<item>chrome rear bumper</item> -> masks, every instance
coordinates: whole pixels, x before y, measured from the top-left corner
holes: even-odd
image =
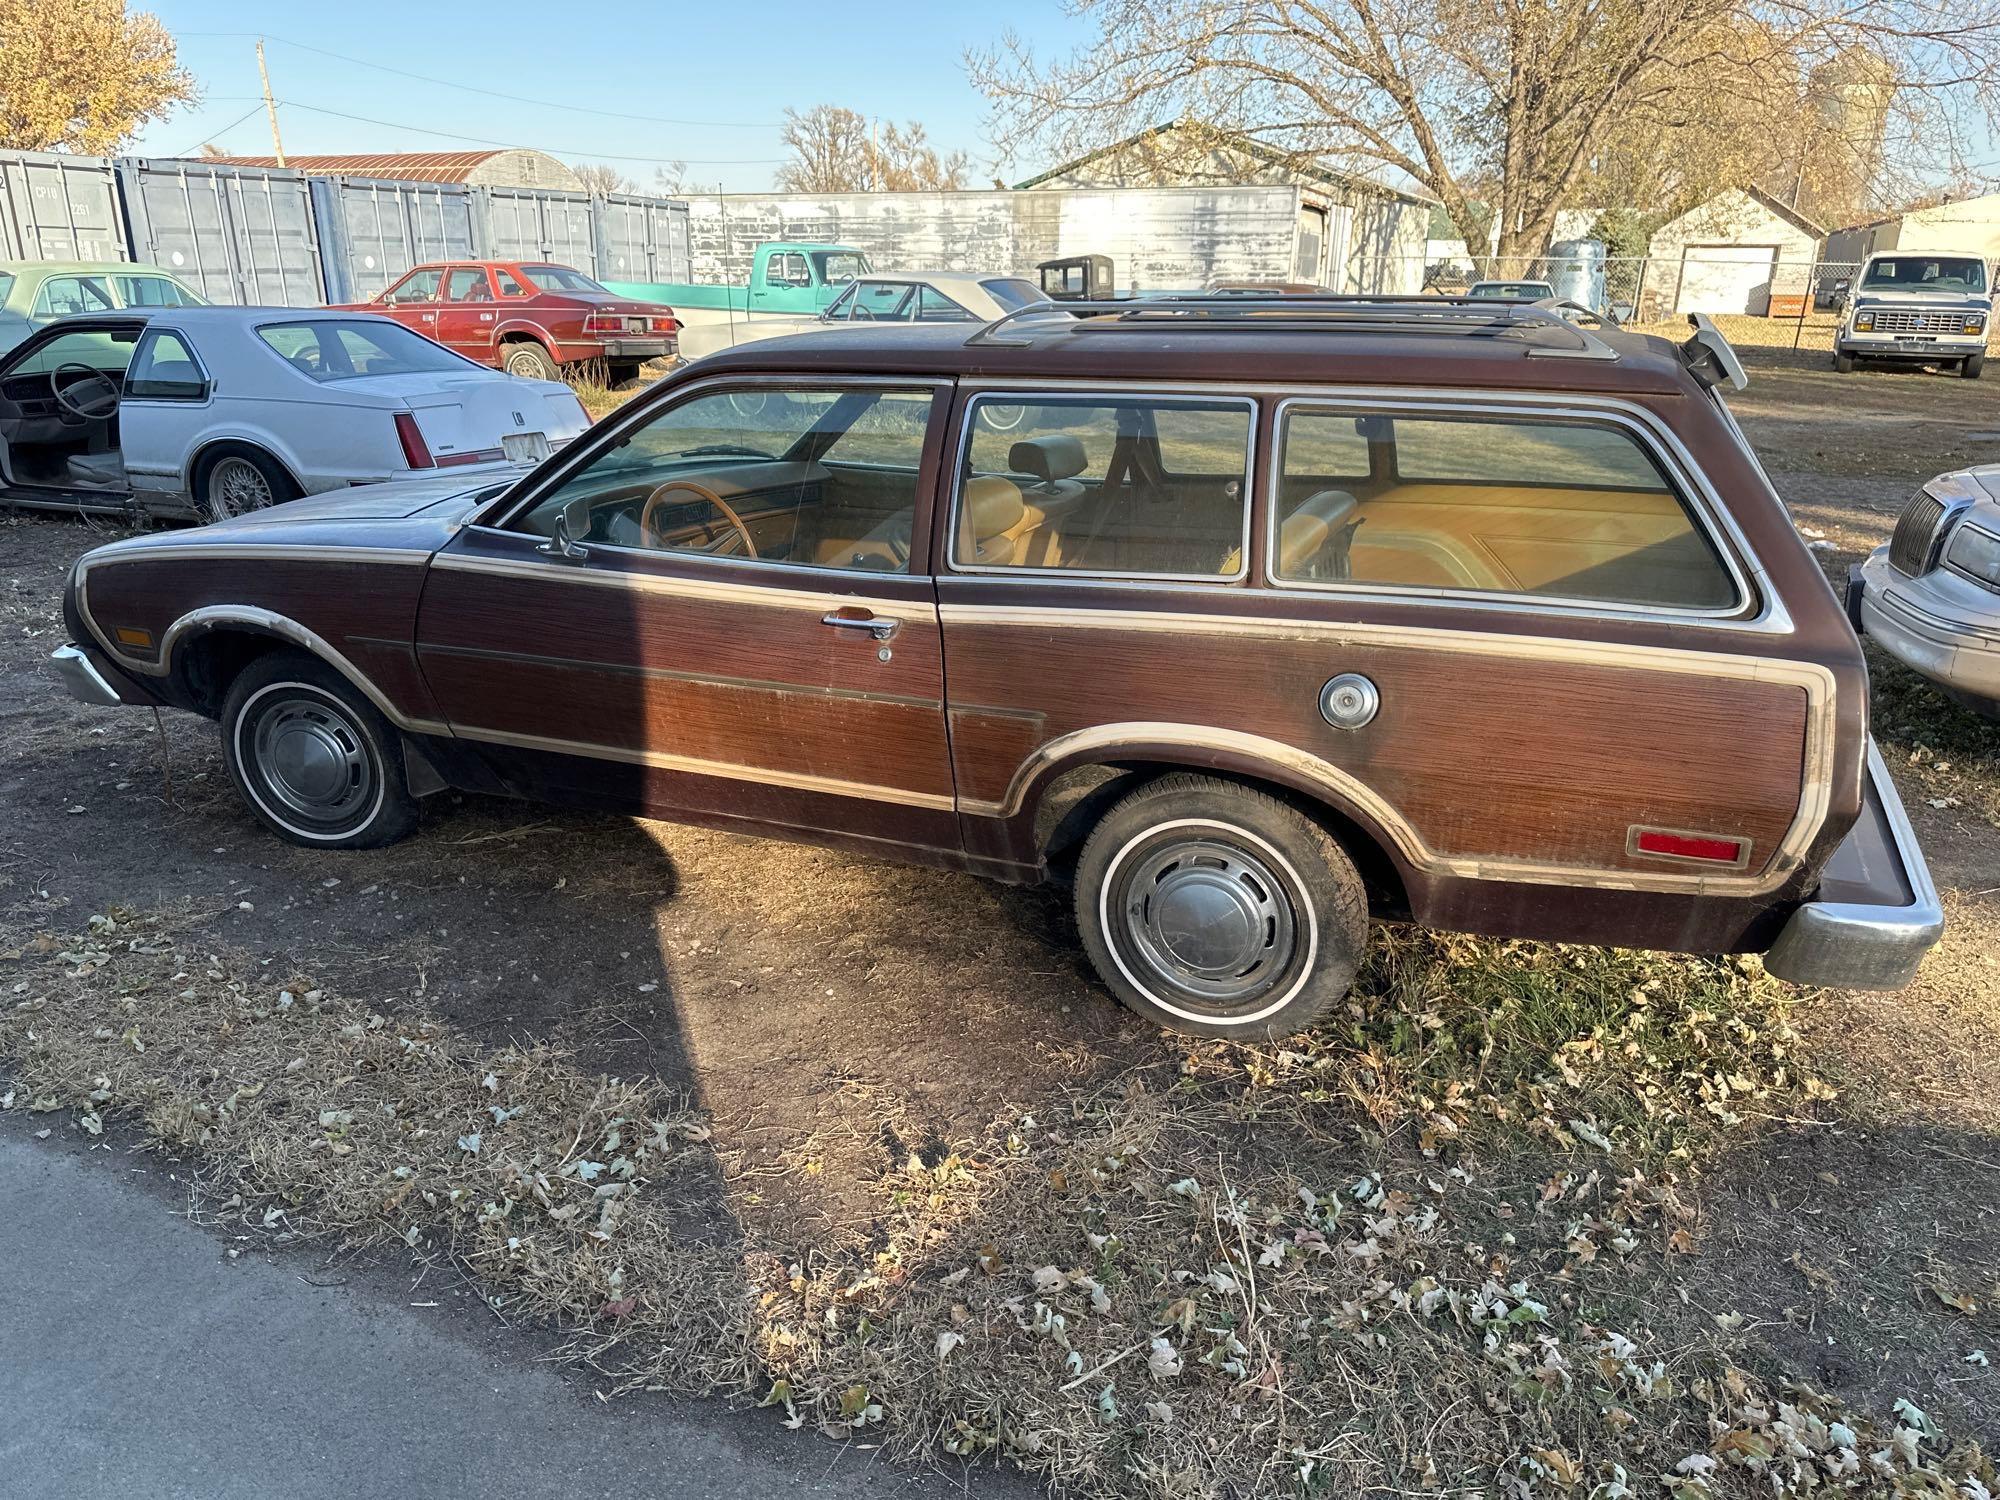
[[[1925,954],[1941,939],[1944,923],[1941,903],[1899,796],[1873,741],[1868,748],[1866,793],[1860,819],[1824,869],[1818,895],[1794,912],[1763,959],[1768,972],[1794,983],[1848,989],[1895,990],[1912,981]]]
[[[81,702],[101,706],[122,706],[126,701],[98,666],[87,649],[71,644],[65,644],[52,653],[51,659],[62,679],[69,695]]]

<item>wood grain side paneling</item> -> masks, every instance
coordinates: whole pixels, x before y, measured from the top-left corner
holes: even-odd
[[[1803,687],[1687,669],[1657,670],[1538,656],[1518,658],[1341,639],[1334,631],[1292,635],[1133,630],[964,621],[946,615],[946,641],[959,793],[970,803],[1005,804],[1023,763],[1022,747],[1118,721],[1223,726],[1301,750],[1347,773],[1386,802],[1437,857],[1667,874],[1688,868],[1627,853],[1627,832],[1635,824],[1707,831],[1752,841],[1751,870],[1763,869],[1799,813],[1807,745],[1808,697]],[[1325,681],[1342,672],[1362,672],[1378,685],[1383,703],[1375,721],[1360,731],[1335,730],[1320,717],[1316,700]]]

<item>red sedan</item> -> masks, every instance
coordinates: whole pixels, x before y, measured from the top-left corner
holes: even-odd
[[[617,296],[576,269],[553,263],[488,261],[426,264],[416,267],[369,302],[348,305],[351,309],[384,314],[476,361],[527,378],[557,379],[563,367],[602,360],[609,383],[616,385],[635,377],[643,361],[675,353],[679,324],[670,307]]]

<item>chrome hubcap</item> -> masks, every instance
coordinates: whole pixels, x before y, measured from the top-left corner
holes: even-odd
[[[1297,926],[1292,902],[1278,878],[1258,856],[1219,839],[1177,841],[1140,855],[1124,879],[1120,905],[1129,946],[1157,976],[1194,999],[1225,1007],[1262,995],[1285,973],[1296,952]]]
[[[261,712],[252,731],[253,763],[269,792],[291,813],[316,824],[340,825],[367,808],[374,794],[374,770],[358,728],[329,704],[311,698],[286,698],[273,702]]]
[[[232,457],[221,460],[216,466],[211,477],[211,501],[218,518],[243,514],[270,505],[273,498],[268,483],[255,465],[244,459]]]

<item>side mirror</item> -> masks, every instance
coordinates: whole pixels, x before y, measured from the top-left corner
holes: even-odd
[[[549,540],[537,546],[535,550],[542,555],[572,561],[580,561],[588,557],[590,551],[573,540],[570,532],[568,509],[566,505],[556,513],[552,535]]]

